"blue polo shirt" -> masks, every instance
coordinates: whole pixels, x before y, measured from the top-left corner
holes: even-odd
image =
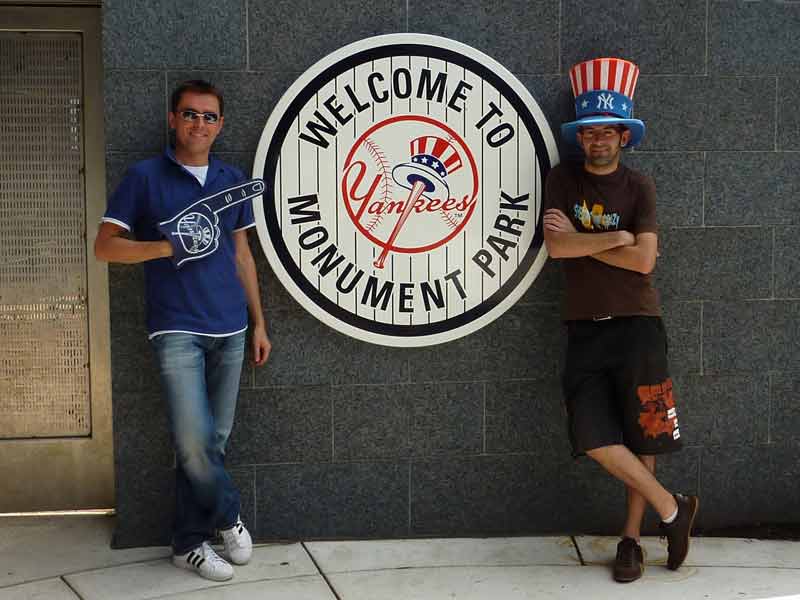
[[[144,261],[148,332],[150,337],[169,332],[182,332],[221,337],[237,333],[247,328],[247,307],[245,293],[236,271],[233,232],[255,226],[251,202],[247,201],[218,212],[220,230],[219,247],[213,254],[200,260],[188,262],[178,271],[168,258]],[[247,179],[241,171],[211,156],[205,183],[202,187],[197,178],[177,162],[169,147],[163,155],[133,165],[109,200],[103,221],[114,223],[131,231],[139,241],[156,241],[164,238],[154,225],[171,218],[200,198],[237,184]]]

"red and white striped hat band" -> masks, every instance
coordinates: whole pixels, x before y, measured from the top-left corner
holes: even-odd
[[[602,90],[613,91],[632,99],[639,74],[639,68],[632,62],[617,58],[599,58],[579,63],[573,66],[570,71],[570,76],[573,94],[575,98],[589,91]]]

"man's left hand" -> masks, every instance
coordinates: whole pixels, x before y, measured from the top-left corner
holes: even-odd
[[[266,363],[271,351],[271,343],[266,333],[266,328],[262,325],[254,327],[252,337],[253,359],[255,366],[261,366]]]

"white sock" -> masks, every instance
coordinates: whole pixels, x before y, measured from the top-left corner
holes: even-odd
[[[663,523],[669,524],[673,522],[676,518],[678,513],[678,508],[676,507],[675,511],[668,517],[662,521],[665,522]]]

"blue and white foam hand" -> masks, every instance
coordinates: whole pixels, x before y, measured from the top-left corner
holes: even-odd
[[[231,207],[261,195],[265,186],[261,179],[252,179],[238,185],[221,191],[209,196],[201,198],[169,220],[158,223],[157,228],[171,244],[173,249],[172,262],[177,270],[189,262],[207,257],[215,252],[219,246],[219,213]]]

